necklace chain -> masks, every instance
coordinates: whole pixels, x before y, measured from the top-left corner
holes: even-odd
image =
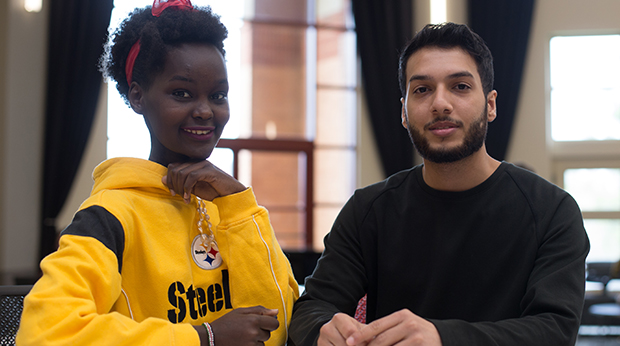
[[[207,249],[211,248],[211,244],[215,243],[214,235],[212,229],[212,225],[210,221],[210,217],[207,212],[206,203],[202,199],[197,197],[198,205],[197,210],[200,216],[198,221],[197,226],[202,238],[203,242],[203,246]],[[206,221],[208,228],[208,234],[203,233],[203,223]]]

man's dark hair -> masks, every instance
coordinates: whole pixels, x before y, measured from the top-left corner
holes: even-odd
[[[106,47],[106,51],[100,59],[100,69],[104,76],[112,79],[117,82],[117,88],[126,103],[129,86],[126,79],[125,66],[131,47],[140,39],[140,51],[135,61],[132,79],[138,82],[143,88],[148,89],[156,75],[163,70],[169,50],[186,43],[196,43],[212,45],[225,55],[223,43],[228,34],[226,27],[220,22],[220,17],[212,12],[210,7],[197,7],[193,10],[181,10],[170,8],[163,11],[159,17],[151,15],[151,6],[144,8],[136,9],[125,19],[114,33],[112,39]]]
[[[401,53],[399,61],[399,80],[402,97],[406,97],[407,87],[407,81],[406,70],[408,59],[417,51],[426,47],[432,47],[448,49],[451,48],[461,48],[466,52],[475,60],[481,80],[484,93],[486,96],[493,88],[494,78],[493,61],[492,54],[481,37],[475,33],[465,25],[452,23],[444,23],[442,24],[431,24],[427,25],[412,38],[407,44]]]

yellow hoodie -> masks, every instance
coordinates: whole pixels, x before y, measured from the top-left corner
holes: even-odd
[[[83,345],[94,344],[119,345],[201,345],[198,335],[192,326],[212,321],[236,308],[260,305],[270,309],[278,309],[279,328],[272,333],[267,345],[285,345],[293,304],[300,294],[289,263],[275,238],[266,209],[258,205],[251,189],[206,203],[217,247],[207,253],[200,245],[198,202],[193,195],[190,204],[185,204],[180,196],[171,196],[168,188],[160,180],[167,172],[167,168],[151,161],[127,158],[117,158],[102,162],[94,171],[95,183],[90,197],[83,203],[71,224],[62,233],[58,250],[40,262],[43,275],[26,298],[16,345]],[[203,222],[203,231],[208,233],[208,225]]]

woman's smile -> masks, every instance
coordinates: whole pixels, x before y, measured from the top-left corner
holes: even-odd
[[[211,139],[214,135],[214,131],[215,127],[209,127],[199,128],[195,127],[197,128],[182,128],[182,130],[192,138],[198,140],[207,140]]]

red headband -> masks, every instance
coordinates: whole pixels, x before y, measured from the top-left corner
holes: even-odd
[[[154,0],[152,8],[152,15],[158,18],[164,10],[169,7],[173,7],[177,8],[181,10],[192,10],[193,8],[190,0]]]
[[[164,10],[170,7],[179,9],[180,10],[191,10],[194,8],[192,5],[190,0],[154,0],[152,8],[152,15],[155,17],[159,17]],[[131,48],[127,58],[126,63],[125,69],[127,80],[128,85],[130,85],[132,80],[135,61],[140,51],[140,41],[138,40]]]

